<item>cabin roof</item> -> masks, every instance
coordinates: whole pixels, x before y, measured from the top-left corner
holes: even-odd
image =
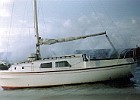
[[[47,61],[51,61],[50,62],[55,60],[59,60],[63,59],[61,60],[65,59],[78,58],[82,57],[83,54],[70,54],[72,55],[67,55],[55,57],[42,58],[41,60],[29,61],[21,62],[14,64],[16,65],[20,65],[18,64],[23,65],[29,65],[33,63],[39,63],[39,65],[42,61],[42,63]]]

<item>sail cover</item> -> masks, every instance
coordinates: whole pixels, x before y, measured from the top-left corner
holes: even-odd
[[[102,32],[102,33],[93,34],[81,36],[75,37],[62,38],[58,39],[40,39],[39,42],[40,45],[46,44],[44,45],[51,45],[52,44],[65,42],[77,40],[81,39],[85,39],[85,38],[97,36],[106,34],[106,32]]]

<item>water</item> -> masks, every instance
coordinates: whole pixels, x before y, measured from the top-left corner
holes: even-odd
[[[140,67],[137,67],[136,69],[134,78],[132,78],[130,82],[120,83],[122,82],[114,82],[98,83],[86,84],[70,86],[62,86],[47,88],[40,88],[28,89],[10,90],[4,90],[0,89],[0,100],[139,100],[140,96]]]

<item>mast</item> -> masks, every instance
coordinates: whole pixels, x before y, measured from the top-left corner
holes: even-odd
[[[38,29],[38,25],[37,12],[37,5],[36,0],[34,0],[34,26],[36,34],[36,51],[37,59],[38,61],[41,57],[40,50],[39,38],[40,40]]]

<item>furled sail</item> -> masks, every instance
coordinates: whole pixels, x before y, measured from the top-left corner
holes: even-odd
[[[64,38],[56,39],[40,39],[39,42],[40,45],[46,44],[44,45],[51,45],[52,44],[65,42],[77,40],[81,39],[85,39],[85,38],[97,36],[106,34],[106,32],[101,32],[103,33],[92,34],[83,36],[73,37]]]

